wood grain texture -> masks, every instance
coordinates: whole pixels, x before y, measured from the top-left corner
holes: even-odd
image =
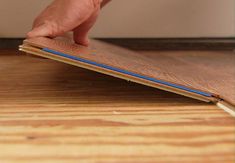
[[[0,162],[7,163],[44,163],[107,162],[125,162],[129,163],[158,162],[219,162],[233,163],[235,159],[235,120],[225,112],[213,105],[163,91],[147,87],[104,75],[51,60],[22,55],[14,51],[0,51]],[[148,51],[140,53],[150,55]]]
[[[215,96],[235,105],[235,56],[234,52],[229,51],[211,52],[200,52],[196,51],[190,52],[179,52],[175,54],[170,52],[158,53],[152,53],[140,54],[108,44],[96,41],[93,41],[93,46],[89,49],[60,40],[54,40],[46,38],[33,38],[24,42],[28,44],[41,47],[47,47],[53,50],[59,51],[63,53],[68,54],[100,63],[143,75],[164,81],[188,87],[189,88],[211,93]]]

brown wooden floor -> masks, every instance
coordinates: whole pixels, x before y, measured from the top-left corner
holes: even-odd
[[[47,163],[60,162],[58,163],[81,162],[184,162],[235,162],[235,119],[216,106],[174,94],[143,86],[75,67],[49,60],[23,55],[14,51],[0,50],[0,163],[42,162]]]

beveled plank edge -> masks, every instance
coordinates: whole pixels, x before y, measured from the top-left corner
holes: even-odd
[[[51,54],[34,47],[30,46],[27,44],[20,46],[20,50],[26,52],[26,53],[30,53],[39,56],[44,57],[62,62],[87,69],[101,73],[119,78],[137,83],[144,85],[145,85],[163,90],[170,92],[193,98],[199,100],[207,102],[216,102],[221,99],[219,99],[214,97],[207,97],[196,94],[182,90],[164,85],[141,79],[131,76],[127,75],[123,75],[123,74],[102,68],[92,65],[88,64],[62,57],[54,55]]]

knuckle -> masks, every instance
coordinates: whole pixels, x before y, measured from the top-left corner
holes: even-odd
[[[49,33],[48,31],[49,36],[54,37],[58,36],[59,32],[60,34],[59,26],[56,22],[47,20],[45,20],[44,23],[48,29]]]
[[[100,7],[100,5],[102,1],[103,0],[92,0],[94,8],[96,8]]]

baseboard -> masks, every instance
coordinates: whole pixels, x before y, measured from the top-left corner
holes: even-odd
[[[235,38],[95,38],[99,40],[100,40],[124,47],[135,50],[234,50],[235,48]],[[23,38],[0,38],[0,49],[17,49],[20,44],[22,44]]]
[[[129,48],[135,50],[234,50],[235,48],[235,38],[138,38],[125,38],[127,39],[119,38],[110,38],[102,39],[104,38],[100,39],[100,40],[118,45]]]

